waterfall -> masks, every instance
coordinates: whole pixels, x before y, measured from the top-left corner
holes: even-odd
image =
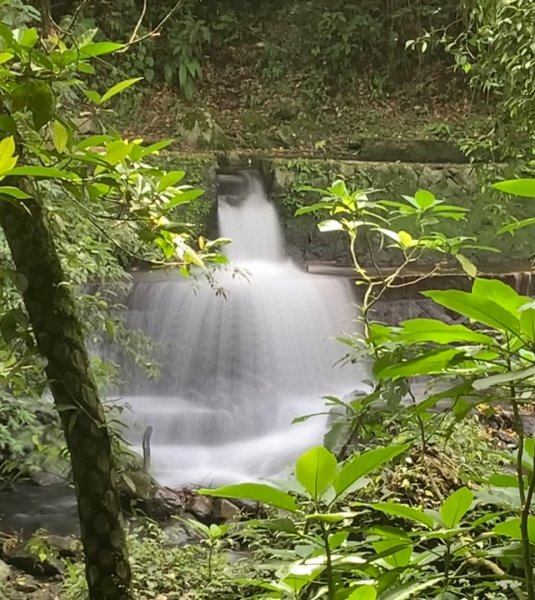
[[[216,274],[218,282],[225,290],[225,297],[216,295],[208,284],[192,285],[191,281],[171,274],[151,273],[137,279],[128,302],[128,319],[130,326],[140,329],[158,342],[157,358],[161,365],[161,378],[150,381],[142,371],[129,371],[124,401],[132,409],[126,412],[130,439],[139,443],[146,427],[153,426],[151,450],[153,474],[162,483],[168,485],[194,484],[211,485],[278,475],[306,448],[321,442],[326,425],[327,416],[316,417],[302,423],[291,424],[295,417],[325,411],[323,395],[343,395],[358,386],[363,377],[358,368],[336,364],[344,355],[343,346],[333,339],[337,335],[354,329],[355,309],[351,284],[345,279],[304,273],[287,258],[275,207],[267,198],[259,177],[253,173],[244,172],[236,179],[225,182],[218,196],[218,217],[221,236],[231,238],[227,253],[232,265],[247,273],[244,278],[227,271]]]

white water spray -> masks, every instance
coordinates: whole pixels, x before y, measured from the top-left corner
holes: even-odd
[[[194,289],[190,282],[173,276],[152,275],[138,280],[129,300],[129,323],[158,341],[162,376],[158,381],[149,381],[140,371],[129,377],[125,402],[131,406],[129,438],[139,442],[147,425],[154,428],[151,445],[154,476],[162,483],[168,485],[196,484],[212,485],[278,475],[306,448],[321,442],[326,425],[326,417],[315,417],[303,423],[291,424],[296,417],[325,410],[323,395],[341,396],[357,387],[363,376],[355,367],[335,365],[345,352],[334,336],[354,329],[355,308],[350,282],[334,277],[305,274],[286,258],[275,207],[267,200],[258,177],[244,173],[247,191],[242,202],[234,197],[219,196],[218,216],[221,235],[233,239],[227,253],[233,265],[249,272],[248,278],[234,278],[228,271],[217,276],[226,293],[226,299],[216,295],[208,285]]]

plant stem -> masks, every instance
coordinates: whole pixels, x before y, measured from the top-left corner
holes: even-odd
[[[326,557],[326,569],[328,589],[328,600],[335,600],[334,577],[333,578],[332,560],[331,551],[329,543],[329,533],[325,523],[321,523],[321,528],[325,551]]]
[[[515,421],[515,425],[518,437],[518,444],[516,465],[517,477],[521,504],[520,521],[521,539],[527,597],[528,600],[535,600],[535,584],[533,574],[533,569],[531,551],[531,546],[529,536],[529,520],[531,504],[535,487],[535,473],[531,471],[527,495],[525,490],[523,459],[524,454],[525,436],[524,427],[517,400],[516,388],[511,383],[510,388],[510,397]]]

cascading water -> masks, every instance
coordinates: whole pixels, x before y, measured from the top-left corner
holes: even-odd
[[[227,297],[217,296],[208,284],[193,286],[190,281],[169,275],[150,274],[137,280],[129,300],[129,323],[158,341],[161,378],[151,382],[140,371],[128,375],[128,394],[123,399],[132,409],[128,414],[131,439],[139,442],[147,425],[153,427],[151,447],[153,473],[160,482],[168,485],[191,484],[213,485],[281,474],[300,452],[321,441],[327,417],[315,417],[303,423],[291,424],[295,417],[324,410],[323,395],[343,395],[358,386],[362,376],[355,367],[334,365],[344,354],[342,346],[332,338],[342,332],[354,329],[354,300],[349,282],[340,278],[305,274],[287,259],[275,208],[268,200],[257,175],[245,172],[240,175],[245,188],[244,198],[221,193],[218,198],[218,216],[221,236],[232,238],[227,253],[232,265],[248,273],[246,278],[224,272],[216,276]]]

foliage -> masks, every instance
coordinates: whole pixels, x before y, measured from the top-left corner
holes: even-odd
[[[153,523],[146,521],[131,529],[128,538],[134,578],[133,585],[136,598],[140,600],[152,600],[160,595],[170,598],[189,597],[201,600],[215,598],[222,600],[230,600],[240,596],[240,582],[241,577],[254,576],[255,566],[251,559],[243,559],[232,563],[228,551],[231,542],[223,539],[217,547],[194,544],[181,547],[175,546],[169,536]],[[86,600],[87,594],[82,563],[73,563],[67,567],[62,596],[62,600]]]
[[[217,64],[221,52],[226,53],[238,44],[250,47],[258,69],[269,78],[278,79],[288,71],[298,70],[312,86],[319,82],[326,87],[362,76],[371,64],[391,74],[400,68],[409,69],[419,62],[411,52],[405,52],[404,42],[429,28],[446,26],[457,18],[457,2],[430,0],[406,3],[398,1],[380,3],[364,0],[352,3],[311,0],[287,3],[275,0],[258,7],[249,2],[206,2],[200,3],[189,0],[181,3],[166,23],[159,39],[149,38],[140,47],[134,66],[136,71],[128,70],[120,57],[118,65],[125,71],[146,76],[150,82],[155,76],[170,85],[178,85],[188,99],[192,97],[196,80],[200,78],[206,57]],[[133,0],[103,1],[95,8],[88,6],[82,11],[84,18],[97,24],[109,38],[122,39],[134,29],[138,8]],[[156,23],[168,12],[174,9],[175,2],[168,1],[148,6],[143,24]]]
[[[478,496],[466,487],[461,487],[443,500],[437,510],[427,510],[388,500],[365,502],[358,499],[367,483],[367,476],[407,450],[408,445],[390,445],[354,455],[343,463],[338,463],[334,455],[322,447],[311,448],[298,459],[295,466],[296,479],[285,486],[293,494],[266,484],[239,484],[201,492],[209,495],[259,500],[283,512],[267,520],[256,520],[249,523],[250,527],[280,532],[285,545],[271,551],[278,562],[271,580],[253,580],[249,583],[267,591],[254,596],[260,598],[353,598],[370,598],[384,600],[395,598],[480,597],[505,598],[507,593],[520,594],[516,577],[508,577],[499,565],[504,562],[510,569],[520,566],[518,546],[509,540],[515,537],[514,520],[504,520],[504,516],[514,511],[494,507],[478,513]],[[481,581],[478,577],[480,568],[501,574],[499,586],[490,579]]]
[[[531,157],[535,149],[532,124],[535,114],[534,89],[535,49],[533,45],[533,24],[535,17],[534,3],[521,0],[477,0],[466,4],[463,16],[462,29],[434,27],[417,40],[408,41],[408,45],[416,45],[423,53],[431,46],[443,47],[453,58],[456,69],[466,74],[473,89],[486,95],[495,107],[490,130],[478,139],[468,142],[468,148],[476,152],[485,151],[494,157],[521,158]]]

